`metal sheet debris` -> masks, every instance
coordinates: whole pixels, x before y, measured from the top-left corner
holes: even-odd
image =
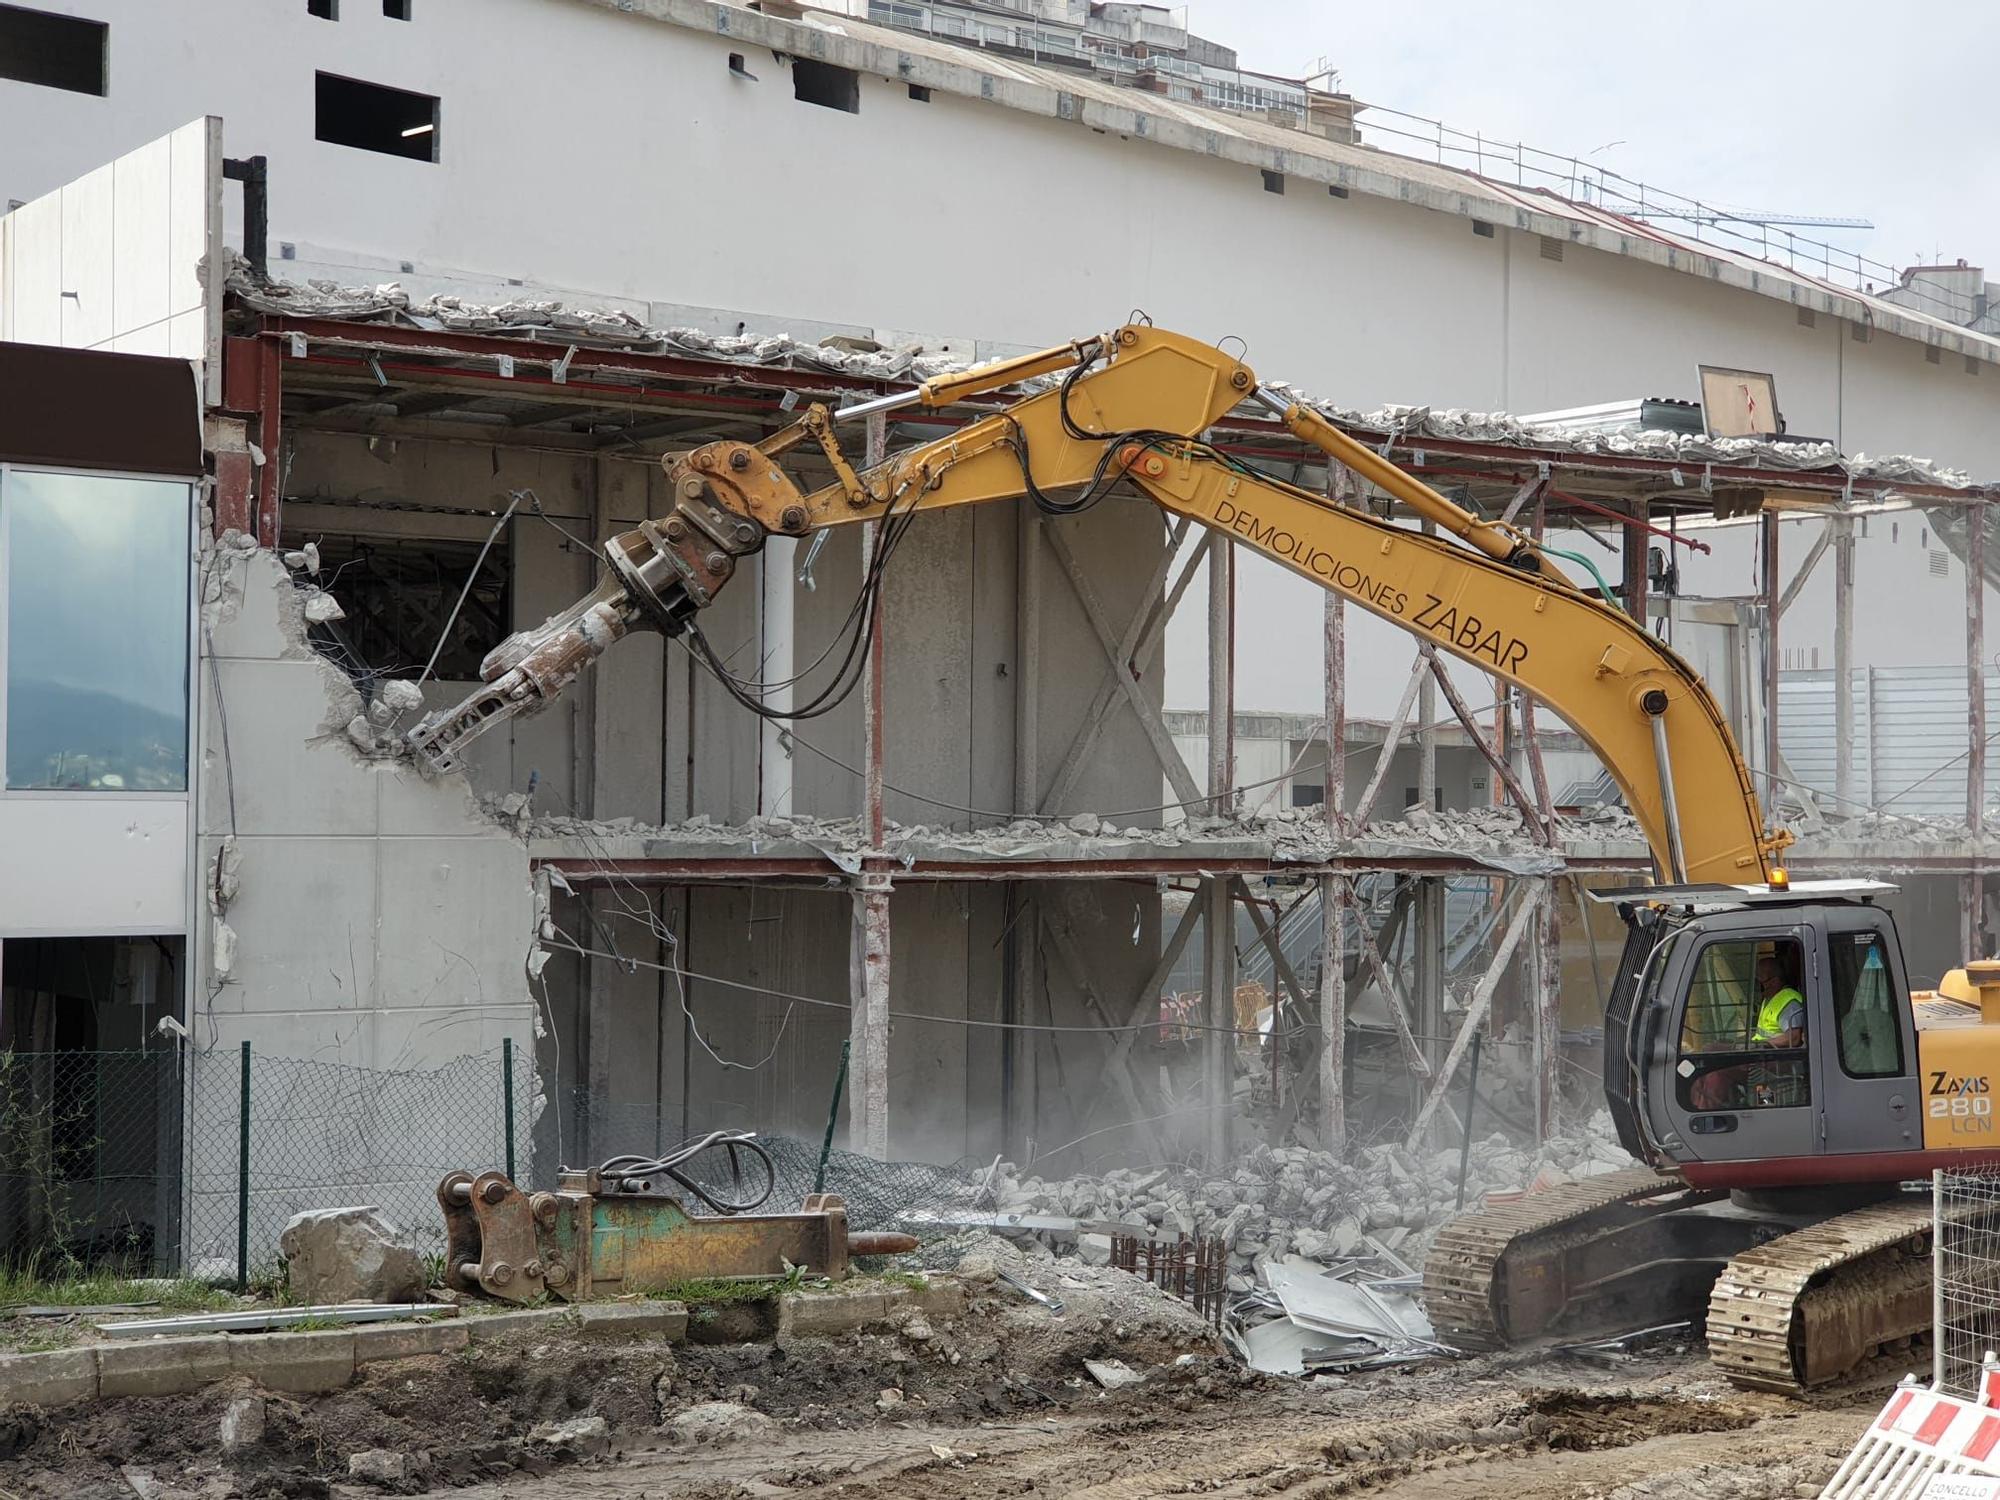
[[[1298,1374],[1355,1370],[1450,1356],[1451,1351],[1436,1340],[1426,1315],[1408,1291],[1409,1277],[1374,1275],[1370,1261],[1350,1260],[1332,1269],[1297,1256],[1264,1262],[1259,1269],[1264,1286],[1234,1301],[1223,1332],[1247,1363],[1265,1373]]]

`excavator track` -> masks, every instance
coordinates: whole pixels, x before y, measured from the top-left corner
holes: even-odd
[[[1930,1245],[1933,1222],[1931,1203],[1913,1196],[1847,1212],[1748,1249],[1730,1260],[1712,1291],[1706,1331],[1711,1357],[1719,1372],[1739,1386],[1796,1394],[1835,1381],[1860,1365],[1881,1344],[1929,1330],[1932,1312]]]
[[[1583,1222],[1617,1207],[1644,1209],[1657,1199],[1661,1212],[1690,1202],[1686,1184],[1648,1169],[1640,1168],[1610,1173],[1555,1186],[1514,1201],[1463,1215],[1448,1223],[1433,1242],[1424,1265],[1423,1303],[1437,1333],[1456,1347],[1472,1350],[1500,1348],[1541,1331],[1516,1327],[1514,1293],[1523,1283],[1548,1277],[1537,1251],[1559,1254],[1568,1229],[1588,1227]]]

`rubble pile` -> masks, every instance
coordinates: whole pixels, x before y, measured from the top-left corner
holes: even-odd
[[[1414,1265],[1439,1227],[1456,1212],[1459,1149],[1414,1152],[1396,1144],[1363,1148],[1346,1161],[1312,1148],[1259,1145],[1246,1152],[1226,1176],[1173,1166],[1116,1170],[1103,1175],[1044,1180],[1002,1162],[986,1185],[985,1200],[997,1213],[1054,1215],[1151,1226],[1171,1235],[1222,1238],[1231,1251],[1233,1276],[1244,1290],[1257,1263],[1295,1255],[1328,1262],[1385,1250]],[[1520,1148],[1499,1132],[1474,1142],[1468,1164],[1466,1203],[1471,1208],[1487,1193],[1509,1192],[1636,1165],[1618,1143],[1609,1114],[1600,1110],[1578,1134],[1552,1140],[1538,1150]]]
[[[266,313],[338,318],[441,331],[509,334],[594,347],[695,355],[769,367],[810,369],[877,381],[920,381],[973,366],[950,349],[928,349],[917,343],[891,348],[864,337],[838,335],[811,343],[782,332],[716,334],[686,327],[654,328],[627,309],[567,305],[558,299],[520,298],[491,305],[451,294],[415,298],[398,282],[355,287],[320,278],[291,283],[259,276],[232,250],[225,272],[227,289],[243,307]],[[1390,446],[1431,438],[1660,459],[1692,465],[1719,463],[1796,470],[1841,470],[1857,477],[1967,488],[1972,483],[1967,472],[1908,455],[1842,455],[1833,444],[1637,429],[1600,433],[1540,425],[1503,413],[1402,404],[1364,410],[1319,400],[1282,381],[1265,379],[1263,385],[1312,407],[1346,429],[1385,436]],[[1037,389],[1050,376],[1014,388]]]
[[[1504,413],[1392,403],[1368,411],[1316,399],[1279,380],[1262,383],[1312,407],[1342,427],[1386,435],[1394,445],[1430,438],[1658,459],[1691,464],[1717,463],[1800,470],[1843,469],[1854,476],[1965,488],[1972,483],[1965,471],[1909,455],[1843,455],[1831,442],[1782,440],[1759,437],[1712,437],[1699,433],[1633,428],[1610,432],[1581,431],[1533,422]]]
[[[1844,816],[1825,814],[1811,826],[1798,828],[1801,833],[1816,834],[1835,840],[1860,842],[1885,840],[1924,845],[1966,843],[1977,839],[1962,817],[1916,814],[1872,810]]]
[[[1160,827],[1125,826],[1092,812],[1045,819],[1020,818],[975,829],[892,823],[884,840],[887,853],[911,863],[920,858],[969,852],[985,858],[1032,858],[1074,847],[1080,838],[1102,847],[1124,843],[1164,848],[1240,840],[1268,843],[1275,859],[1306,864],[1372,844],[1412,846],[1517,863],[1549,857],[1511,808],[1490,807],[1440,813],[1413,807],[1402,818],[1380,822],[1344,837],[1333,830],[1316,809],[1283,807],[1240,818],[1194,816]],[[739,825],[718,824],[704,815],[658,828],[631,818],[592,820],[535,814],[527,798],[519,793],[488,801],[488,810],[529,837],[603,840],[633,838],[682,842],[742,844],[753,849],[788,841],[810,846],[837,862],[858,861],[869,850],[861,820],[761,815]],[[1607,806],[1558,820],[1558,837],[1565,842],[1642,842],[1639,826],[1624,809]]]

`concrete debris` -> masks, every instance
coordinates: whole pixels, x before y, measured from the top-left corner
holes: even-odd
[[[369,1449],[350,1453],[348,1460],[348,1478],[384,1486],[401,1486],[415,1479],[420,1471],[421,1462],[417,1455],[386,1449]]]
[[[1143,1382],[1145,1376],[1133,1370],[1121,1360],[1108,1358],[1104,1359],[1088,1359],[1084,1361],[1085,1370],[1100,1387],[1109,1390]]]
[[[406,679],[386,679],[377,684],[377,701],[387,704],[395,715],[399,715],[422,707],[423,697],[421,689],[417,683]]]
[[[1005,1213],[1046,1213],[1143,1223],[1169,1238],[1220,1236],[1230,1248],[1232,1276],[1248,1292],[1257,1265],[1295,1255],[1330,1264],[1385,1249],[1414,1266],[1436,1231],[1455,1213],[1459,1150],[1409,1151],[1396,1144],[1362,1148],[1347,1162],[1311,1148],[1257,1145],[1241,1155],[1226,1176],[1177,1167],[1121,1169],[1101,1175],[1044,1180],[1003,1162],[987,1190],[993,1208]],[[1619,1147],[1609,1113],[1599,1111],[1578,1134],[1553,1139],[1538,1150],[1516,1146],[1500,1132],[1475,1141],[1470,1155],[1465,1203],[1474,1207],[1488,1192],[1503,1192],[1630,1167],[1636,1163]]]
[[[295,572],[303,572],[317,578],[321,566],[319,549],[316,542],[308,542],[301,549],[285,551],[282,559],[286,567]]]
[[[1080,813],[1060,821],[1021,819],[971,830],[910,824],[889,825],[884,851],[907,864],[934,858],[1035,859],[1084,854],[1115,858],[1120,848],[1199,849],[1240,843],[1243,855],[1264,855],[1288,863],[1316,863],[1336,854],[1446,851],[1476,860],[1508,874],[1554,874],[1561,861],[1532,836],[1512,809],[1490,807],[1442,814],[1415,808],[1406,818],[1382,822],[1342,837],[1313,809],[1275,808],[1249,818],[1192,817],[1161,827],[1114,827],[1094,813]],[[557,816],[527,817],[524,801],[511,797],[486,801],[490,816],[514,823],[530,838],[580,840],[593,845],[631,839],[674,845],[728,846],[764,854],[787,842],[819,852],[840,868],[858,872],[869,848],[861,820],[761,816],[731,827],[702,816],[659,828],[632,819],[588,820]],[[1643,844],[1637,822],[1620,808],[1602,807],[1558,822],[1558,837],[1566,844]]]
[[[423,1300],[426,1282],[424,1265],[418,1251],[372,1206],[308,1210],[292,1216],[279,1238],[280,1253],[286,1261],[289,1287],[294,1296],[316,1304],[361,1301],[372,1303],[415,1303]]]
[[[890,349],[845,339],[810,344],[785,334],[716,335],[689,328],[652,328],[625,310],[572,307],[556,300],[521,299],[490,306],[452,295],[415,299],[397,282],[357,288],[322,279],[291,283],[257,279],[241,257],[231,254],[227,285],[245,307],[272,314],[335,318],[438,331],[510,334],[592,347],[699,356],[755,365],[814,370],[882,381],[920,381],[967,365],[962,359],[927,352],[919,345]]]
[[[1507,414],[1464,409],[1392,404],[1368,411],[1320,401],[1281,382],[1265,381],[1267,388],[1284,391],[1345,428],[1384,435],[1394,445],[1408,445],[1424,438],[1497,444],[1567,452],[1642,457],[1697,465],[1713,463],[1802,471],[1836,469],[1857,477],[1965,488],[1973,482],[1966,472],[1914,456],[1843,456],[1832,443],[1776,441],[1762,438],[1710,438],[1702,434],[1637,428],[1607,433],[1582,431],[1530,423]]]
[[[1989,835],[1974,835],[1962,818],[1949,816],[1910,814],[1879,810],[1872,810],[1844,816],[1826,813],[1811,832],[1830,840],[1844,842],[1894,842],[1926,846],[1959,845],[1992,842]]]
[[[559,1422],[553,1421],[538,1424],[529,1431],[528,1440],[530,1445],[575,1458],[594,1458],[603,1456],[610,1448],[610,1426],[603,1416],[589,1415]]]
[[[677,1413],[665,1424],[667,1435],[676,1443],[688,1446],[727,1443],[760,1436],[773,1425],[770,1418],[739,1403],[728,1401],[713,1401],[692,1405]]]
[[[367,712],[368,719],[376,727],[385,729],[404,715],[423,706],[422,691],[416,683],[405,679],[384,679],[376,682],[374,696]],[[379,748],[382,744],[382,736],[371,736],[371,741]],[[392,742],[387,748],[395,749]]]
[[[223,836],[209,865],[205,883],[207,899],[211,915],[221,918],[239,892],[242,854],[235,834]]]
[[[322,590],[311,590],[306,596],[303,606],[304,617],[310,624],[324,624],[338,621],[346,618],[344,609],[332,595]]]
[[[228,251],[227,288],[248,309],[279,315],[323,317],[439,331],[513,334],[581,346],[693,355],[753,365],[823,371],[880,381],[920,381],[976,363],[912,346],[887,350],[869,340],[837,337],[811,344],[782,333],[717,335],[686,328],[652,328],[626,310],[571,307],[556,300],[522,299],[489,306],[448,294],[416,300],[395,281],[362,288],[319,279],[294,284],[255,277],[241,256]],[[1368,411],[1320,401],[1278,380],[1265,380],[1266,388],[1287,393],[1349,429],[1386,436],[1393,445],[1431,438],[1494,443],[1566,452],[1636,456],[1698,465],[1719,463],[1788,470],[1839,470],[1858,477],[1966,488],[1972,483],[1965,472],[1914,456],[1841,455],[1831,443],[1777,441],[1638,429],[1604,434],[1531,424],[1505,413],[1391,404]]]
[[[254,1446],[262,1440],[266,1427],[266,1406],[262,1397],[245,1396],[231,1400],[221,1416],[219,1427],[219,1438],[223,1450],[231,1454]]]
[[[210,958],[212,971],[217,980],[226,980],[233,970],[238,946],[238,937],[233,927],[218,916],[212,921]]]

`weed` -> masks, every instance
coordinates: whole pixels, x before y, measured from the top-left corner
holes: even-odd
[[[38,1328],[15,1337],[0,1332],[0,1346],[10,1353],[29,1354],[53,1351],[70,1347],[76,1342],[77,1334],[74,1329],[59,1326],[44,1329]]]
[[[801,1273],[795,1269],[780,1277],[745,1279],[693,1278],[667,1284],[649,1293],[651,1298],[682,1302],[692,1308],[766,1301],[785,1291],[796,1289],[801,1281]]]
[[[170,1311],[212,1310],[232,1305],[235,1299],[199,1281],[189,1278],[141,1281],[101,1274],[42,1275],[39,1264],[17,1269],[0,1268],[0,1307],[30,1305],[89,1307],[120,1304],[156,1303]]]

